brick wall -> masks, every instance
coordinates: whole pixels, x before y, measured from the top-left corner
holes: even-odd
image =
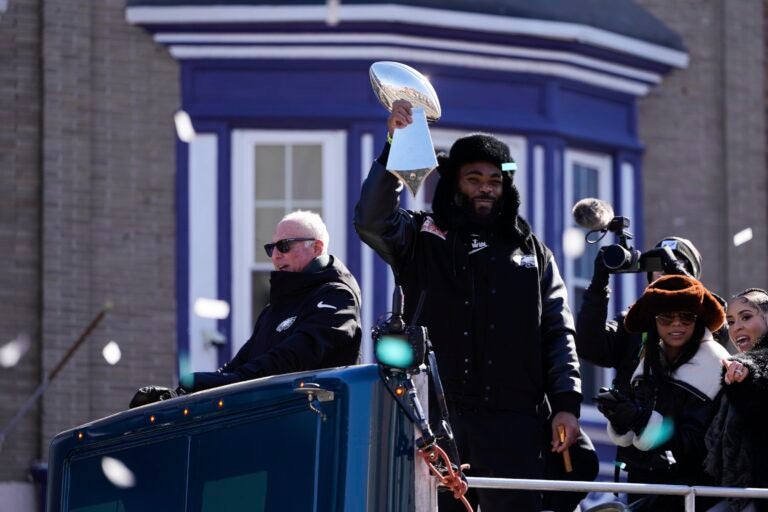
[[[0,367],[0,430],[4,427],[34,389],[40,377],[40,264],[40,209],[41,177],[39,172],[40,130],[40,45],[38,37],[40,30],[40,0],[12,1],[0,19],[0,190],[2,194],[0,201],[0,347],[23,333],[30,338],[31,348],[15,367],[7,368]],[[0,480],[23,479],[30,462],[40,457],[39,442],[39,421],[37,409],[33,409],[7,438],[0,451]]]
[[[23,480],[31,459],[46,459],[49,439],[61,430],[124,409],[136,388],[149,383],[172,385],[176,371],[175,300],[174,137],[172,116],[179,103],[178,68],[165,49],[153,43],[151,36],[125,22],[123,1],[13,0],[0,20],[0,181],[11,200],[0,206],[0,248],[12,248],[0,271],[0,345],[23,330],[32,334],[34,350],[16,368],[0,371],[0,424],[5,422],[44,375],[48,373],[107,300],[115,307],[48,389],[42,401],[0,453],[0,480]],[[116,367],[108,366],[100,352],[109,339],[119,342],[124,357]]]
[[[681,35],[691,55],[688,69],[674,71],[639,104],[639,125],[641,141],[645,144],[644,177],[646,238],[649,243],[669,234],[690,238],[703,253],[703,281],[720,294],[728,296],[748,286],[768,286],[766,212],[764,56],[763,0],[745,0],[737,2],[689,0],[670,2],[663,0],[639,0],[641,4]],[[732,236],[746,227],[752,227],[755,239],[739,247],[733,247]]]
[[[150,382],[172,385],[176,368],[174,247],[175,243],[174,204],[174,137],[172,115],[178,104],[178,71],[175,62],[148,35],[124,22],[123,0],[95,3],[64,0],[46,0],[43,51],[46,63],[43,165],[45,213],[43,224],[44,282],[43,330],[45,335],[44,368],[49,369],[94,314],[109,300],[115,307],[45,397],[42,444],[46,445],[52,436],[64,428],[124,409],[136,387]],[[124,357],[116,367],[107,366],[100,352],[109,339],[119,342]]]

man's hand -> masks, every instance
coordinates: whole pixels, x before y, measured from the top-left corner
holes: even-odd
[[[559,411],[554,417],[552,421],[552,452],[559,453],[563,452],[577,441],[580,433],[578,419],[572,413],[564,411]],[[563,426],[565,434],[564,440],[561,443],[558,428],[559,424]]]
[[[725,384],[729,385],[733,383],[740,383],[749,377],[749,369],[740,362],[733,360],[722,360],[722,364],[726,371],[725,370],[724,380]]]
[[[394,130],[405,127],[412,123],[412,105],[407,100],[396,100],[392,105],[392,109],[387,121],[387,126],[390,137],[394,135]]]

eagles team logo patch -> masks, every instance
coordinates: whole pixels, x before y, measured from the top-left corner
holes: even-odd
[[[439,228],[430,217],[427,217],[422,225],[421,230],[423,232],[430,233],[444,240],[446,240],[447,233]]]
[[[535,256],[528,254],[523,254],[519,249],[514,252],[511,258],[512,262],[519,266],[523,268],[537,268],[537,262]]]
[[[281,322],[276,328],[276,332],[282,332],[289,328],[295,321],[297,317],[293,315],[293,317],[288,318]]]

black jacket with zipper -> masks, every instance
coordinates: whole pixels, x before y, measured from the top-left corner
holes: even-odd
[[[407,211],[399,208],[399,196],[402,186],[377,160],[365,181],[355,212],[355,227],[362,240],[376,251],[393,269],[397,283],[404,287],[406,320],[426,326],[438,361],[447,399],[450,403],[535,414],[546,393],[554,412],[567,411],[578,416],[581,397],[579,369],[575,348],[573,319],[567,303],[566,289],[552,254],[531,232],[524,220],[515,216],[511,220],[502,218],[487,227],[474,226],[470,223],[451,223],[448,228],[432,213]],[[422,292],[426,296],[418,319],[413,317]],[[433,207],[439,199],[439,184]]]
[[[184,387],[188,391],[195,391],[265,376],[357,364],[362,333],[360,319],[360,290],[354,277],[340,260],[330,255],[330,262],[325,268],[314,272],[295,272],[273,271],[270,278],[270,303],[260,314],[251,337],[241,348],[233,359],[216,372],[199,372],[194,374],[194,384]]]

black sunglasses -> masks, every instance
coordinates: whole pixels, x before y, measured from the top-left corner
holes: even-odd
[[[680,323],[685,326],[690,326],[696,322],[697,316],[695,313],[684,311],[677,312],[669,312],[656,315],[655,318],[661,326],[670,326],[676,318],[679,319]]]
[[[312,238],[296,237],[298,238],[290,238],[282,239],[276,242],[272,243],[265,244],[264,246],[267,256],[271,258],[274,250],[276,247],[279,252],[284,254],[290,252],[293,242],[312,241],[316,240]]]

